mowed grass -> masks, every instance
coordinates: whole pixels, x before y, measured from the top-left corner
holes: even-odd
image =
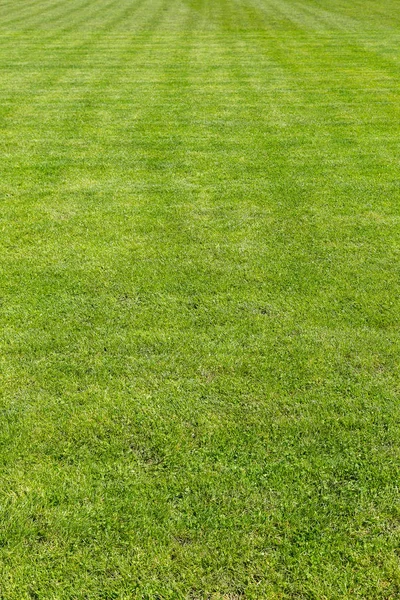
[[[396,0],[3,0],[0,6],[0,301],[1,348],[0,457],[0,598],[4,600],[131,599],[353,599],[394,600],[400,597],[399,534],[400,408],[399,404],[400,232],[399,138],[400,132],[400,6]]]

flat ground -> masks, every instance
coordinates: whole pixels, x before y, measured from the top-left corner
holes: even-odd
[[[1,329],[0,528],[0,596],[3,600],[136,599],[400,599],[400,505],[398,493],[400,462],[399,352],[400,288],[400,6],[397,0],[2,0],[0,7],[0,325]]]

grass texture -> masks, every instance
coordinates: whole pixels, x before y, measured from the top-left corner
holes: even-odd
[[[395,0],[4,0],[0,3],[0,389],[0,599],[5,600],[77,600],[396,599],[400,598],[399,534],[400,408],[399,403],[400,231],[399,139],[400,129],[400,4]]]

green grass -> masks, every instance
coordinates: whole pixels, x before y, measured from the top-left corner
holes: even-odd
[[[0,5],[0,390],[0,596],[1,600],[224,599],[400,599],[400,408],[399,404],[400,238],[400,6],[397,0],[3,0]]]

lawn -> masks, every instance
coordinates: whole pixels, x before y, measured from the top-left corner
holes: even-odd
[[[0,11],[0,600],[236,600],[241,599],[294,600],[400,599],[400,177],[400,3],[391,0],[1,0]]]

